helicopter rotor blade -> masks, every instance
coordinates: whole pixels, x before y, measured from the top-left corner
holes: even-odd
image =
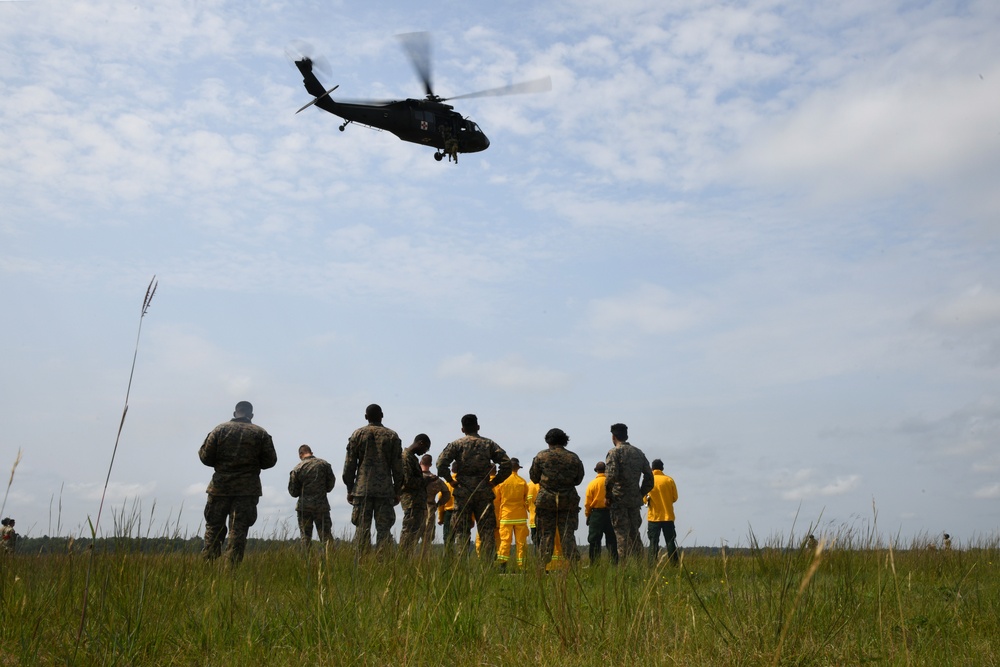
[[[332,69],[328,60],[313,47],[313,45],[302,40],[297,39],[291,41],[285,48],[286,57],[293,63],[306,59],[311,61],[314,68],[324,75],[328,76],[332,76]]]
[[[328,90],[324,94],[317,97],[312,100],[300,108],[295,112],[297,114],[321,100],[322,98],[327,97],[330,93],[339,88],[339,83]]]
[[[433,98],[431,55],[430,32],[413,32],[397,35],[417,74],[424,85],[426,95]]]
[[[546,92],[552,89],[551,77],[547,76],[542,78],[466,94],[441,99],[444,101],[466,99],[480,97],[500,96]]]

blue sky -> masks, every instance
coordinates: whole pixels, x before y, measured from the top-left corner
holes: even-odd
[[[973,540],[1000,527],[1000,79],[1000,10],[991,2],[698,3],[653,1],[525,3],[440,3],[417,10],[403,3],[116,3],[0,2],[0,415],[0,467],[24,452],[4,509],[28,535],[80,533],[95,514],[122,408],[143,293],[155,273],[160,286],[145,322],[129,411],[108,493],[116,512],[138,505],[155,535],[167,525],[197,532],[210,472],[195,455],[205,434],[246,398],[278,446],[279,465],[265,473],[257,535],[294,530],[294,505],[284,489],[299,444],[308,443],[340,472],[347,437],[375,401],[406,443],[426,431],[436,453],[459,434],[460,415],[475,411],[487,435],[526,463],[542,447],[545,430],[561,426],[590,470],[610,446],[609,424],[627,422],[633,443],[663,461],[679,487],[678,531],[686,544],[746,543],[747,533],[783,535],[817,521],[829,532],[877,523],[888,534]],[[438,164],[429,150],[356,125],[337,132],[338,119],[317,109],[293,114],[309,98],[284,50],[295,39],[311,43],[332,65],[322,82],[353,98],[416,98],[422,90],[394,35],[417,30],[433,31],[436,93],[449,96],[551,74],[554,89],[547,94],[455,102],[492,139],[489,151]],[[335,531],[348,529],[349,510],[341,485],[333,493]]]

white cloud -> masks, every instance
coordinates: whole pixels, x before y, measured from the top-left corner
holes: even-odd
[[[445,359],[438,367],[438,376],[444,378],[455,378],[470,381],[483,386],[512,391],[549,391],[566,387],[570,379],[569,374],[556,370],[528,365],[519,355],[511,355],[502,359],[480,361],[471,352]]]
[[[861,474],[851,474],[844,476],[838,476],[828,482],[815,481],[816,474],[810,469],[802,469],[791,473],[782,473],[771,482],[771,487],[779,490],[782,498],[786,500],[804,500],[819,497],[830,497],[844,495],[857,488],[861,480]]]
[[[983,487],[982,487],[974,492],[974,497],[981,499],[996,499],[1000,498],[1000,483],[997,483]]]
[[[129,483],[112,481],[108,483],[105,495],[103,484],[95,483],[71,483],[67,485],[68,491],[80,498],[90,501],[100,501],[104,494],[106,508],[109,504],[130,501],[136,501],[152,494],[157,487],[157,481],[152,481],[140,483],[136,482]]]

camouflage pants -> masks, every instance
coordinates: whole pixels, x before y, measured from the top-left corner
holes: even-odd
[[[332,542],[332,524],[331,515],[329,510],[301,510],[297,512],[298,523],[300,531],[300,539],[305,547],[310,547],[312,540],[313,526],[315,525],[318,535],[319,540],[324,544]]]
[[[464,497],[456,493],[455,498],[456,510],[452,518],[452,528],[449,535],[448,546],[451,550],[456,542],[463,547],[470,542],[473,519],[477,528],[477,532],[481,540],[480,557],[490,564],[495,559],[497,550],[496,539],[497,526],[492,494],[477,494],[470,497]]]
[[[416,546],[424,530],[427,517],[427,505],[424,498],[415,499],[405,495],[400,499],[403,507],[403,516],[400,537],[400,549],[406,553],[411,553]],[[420,496],[426,496],[422,492]]]
[[[227,521],[229,537],[225,551],[227,559],[232,565],[241,562],[243,558],[249,529],[256,521],[259,496],[219,496],[209,494],[204,512],[205,524],[205,534],[202,556],[210,561],[222,555],[222,546],[227,536]]]
[[[639,532],[639,528],[641,524],[641,514],[640,507],[623,507],[617,506],[610,508],[611,521],[618,545],[619,561],[623,563],[630,557],[639,557],[642,553],[643,547]]]
[[[452,530],[453,521],[455,510],[453,509],[443,511],[442,523],[443,533],[443,540],[446,545],[449,543]]]
[[[426,518],[421,537],[424,549],[429,549],[435,537],[437,516],[437,505],[426,505]]]
[[[555,535],[558,530],[563,557],[571,561],[579,561],[580,555],[576,545],[575,534],[579,521],[579,508],[551,509],[536,507],[536,521],[538,544],[539,564],[544,567],[552,560],[553,555]]]
[[[376,540],[376,547],[391,546],[393,542],[391,530],[395,522],[394,500],[390,498],[359,496],[355,495],[351,521],[356,528],[354,541],[357,548],[361,550],[367,550],[371,545],[371,525],[374,520],[377,535]]]

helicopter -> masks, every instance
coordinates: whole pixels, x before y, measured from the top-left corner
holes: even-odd
[[[447,101],[482,97],[544,92],[551,90],[551,78],[547,77],[447,98],[436,95],[432,85],[429,32],[416,32],[398,35],[409,58],[424,87],[425,95],[424,99],[335,101],[331,95],[340,85],[326,89],[314,72],[314,65],[323,70],[324,61],[306,53],[309,45],[298,43],[289,52],[302,76],[306,91],[315,98],[297,110],[296,114],[313,106],[342,118],[339,129],[342,133],[350,123],[390,132],[403,141],[431,146],[437,149],[433,157],[439,162],[446,156],[457,164],[459,153],[473,153],[486,150],[490,145],[490,141],[475,122],[457,112]]]

